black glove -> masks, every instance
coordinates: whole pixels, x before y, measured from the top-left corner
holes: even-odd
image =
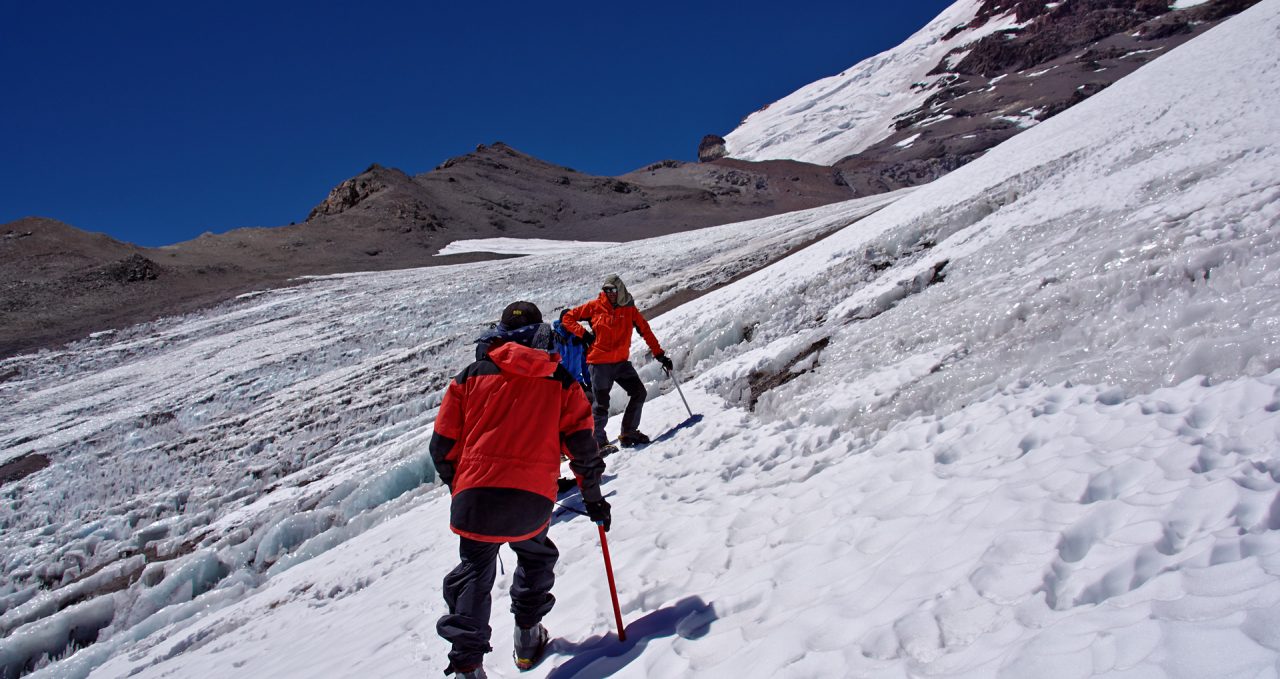
[[[580,339],[585,345],[590,346],[594,343],[595,339],[595,335],[590,331],[584,330],[583,334]]]
[[[437,476],[441,482],[447,486],[452,492],[452,486],[454,474],[453,464],[446,462],[436,464]]]
[[[670,371],[673,369],[673,363],[671,359],[664,354],[659,354],[654,357],[657,361],[665,370]]]
[[[598,501],[584,503],[588,516],[594,523],[601,524],[606,532],[609,530],[611,523],[611,508],[609,504],[606,500],[602,499]]]

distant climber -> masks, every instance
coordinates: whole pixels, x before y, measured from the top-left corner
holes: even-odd
[[[567,451],[590,518],[608,530],[611,521],[609,504],[601,497],[600,478],[605,467],[593,438],[590,409],[581,389],[552,353],[529,345],[545,326],[535,304],[517,301],[506,307],[496,331],[477,350],[483,355],[457,375],[445,390],[429,449],[439,477],[452,491],[450,527],[460,538],[460,564],[444,578],[443,592],[448,611],[437,623],[437,633],[452,644],[446,674],[455,673],[461,679],[484,678],[483,656],[491,650],[489,617],[498,549],[508,543],[518,558],[510,592],[515,623],[514,657],[519,670],[531,669],[543,656],[549,636],[541,621],[556,602],[551,592],[559,552],[548,534],[562,452]]]
[[[586,358],[594,401],[594,437],[604,455],[616,452],[616,447],[608,443],[605,427],[609,414],[610,392],[615,382],[624,388],[629,397],[622,419],[619,444],[626,447],[649,442],[649,438],[638,430],[647,391],[629,359],[632,329],[638,330],[658,362],[667,370],[672,370],[672,364],[618,275],[612,274],[605,278],[600,295],[595,299],[568,311],[561,319],[563,327],[586,342],[589,347]],[[580,322],[587,322],[592,327],[588,332]]]

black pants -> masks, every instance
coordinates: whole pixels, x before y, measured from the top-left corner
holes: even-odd
[[[438,620],[437,629],[440,636],[451,643],[450,661],[456,667],[468,667],[480,664],[484,654],[492,649],[489,643],[492,632],[489,622],[491,610],[491,591],[496,577],[496,561],[501,543],[481,542],[461,537],[459,550],[460,564],[445,577],[443,591],[449,613]],[[512,602],[511,610],[519,627],[530,627],[538,623],[553,607],[555,600],[551,592],[554,581],[554,567],[560,554],[544,529],[539,535],[524,541],[509,543],[518,558],[510,593]]]
[[[592,364],[588,366],[591,379],[594,397],[593,413],[595,430],[594,435],[598,444],[603,447],[608,441],[605,429],[609,414],[610,392],[615,382],[625,390],[629,397],[622,419],[622,433],[630,433],[638,431],[644,402],[647,396],[647,391],[630,360],[617,363],[603,364]]]

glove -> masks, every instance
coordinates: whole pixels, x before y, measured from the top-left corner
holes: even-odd
[[[673,369],[673,363],[671,359],[664,354],[659,354],[654,357],[657,361],[665,370],[670,371]]]
[[[444,483],[452,492],[452,487],[454,475],[454,469],[452,464],[447,462],[436,464],[437,476],[442,483]]]
[[[594,523],[601,524],[606,532],[608,532],[611,524],[611,508],[609,504],[606,500],[602,499],[594,502],[585,502],[584,505],[589,517]]]
[[[595,335],[589,330],[585,330],[581,338],[582,341],[585,345],[590,346],[594,343],[595,339]]]

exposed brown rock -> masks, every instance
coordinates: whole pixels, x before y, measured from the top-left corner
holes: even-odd
[[[966,45],[958,46],[931,71],[935,79],[915,87],[930,92],[919,107],[897,117],[892,134],[864,151],[835,163],[858,195],[928,182],[969,162],[1030,125],[1049,118],[1085,100],[1151,60],[1210,28],[1213,23],[1255,4],[1257,0],[1215,0],[1186,10],[1172,11],[1165,0],[1076,0],[1052,4],[1038,0],[985,0],[970,23],[953,29],[950,38],[1012,12],[1025,27],[998,32]],[[950,64],[959,54],[967,54],[957,64]]]
[[[853,197],[831,168],[790,162],[750,163],[723,160],[712,163],[661,162],[620,177],[596,177],[534,158],[499,142],[447,161],[434,170],[414,176],[376,164],[334,188],[303,223],[284,227],[238,229],[161,248],[142,248],[70,227],[54,220],[30,219],[0,226],[0,357],[79,338],[95,332],[196,309],[256,289],[280,286],[301,275],[391,269],[492,259],[491,255],[434,256],[444,245],[459,239],[501,236],[559,239],[627,241],[811,207]]]
[[[49,463],[49,458],[41,454],[33,454],[20,457],[0,465],[0,486],[18,480],[47,467]]]
[[[703,137],[699,145],[698,152],[698,159],[702,162],[708,162],[722,158],[727,155],[726,144],[725,139],[717,135],[709,135]]]

